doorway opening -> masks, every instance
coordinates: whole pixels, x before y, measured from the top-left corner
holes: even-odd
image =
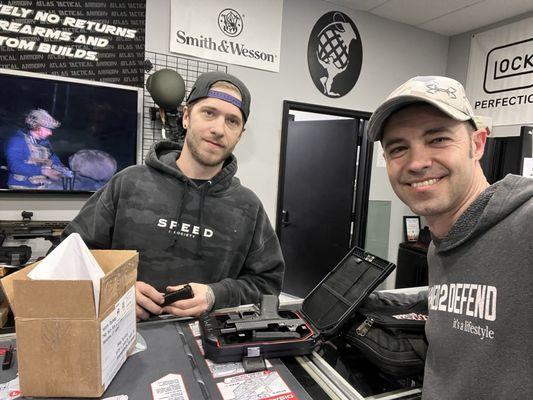
[[[373,145],[366,137],[367,124],[371,113],[289,101],[284,101],[278,191],[276,228],[286,263],[283,292],[304,298],[353,246],[364,247],[365,239]]]

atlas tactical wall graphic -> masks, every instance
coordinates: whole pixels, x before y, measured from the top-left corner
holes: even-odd
[[[309,72],[316,87],[326,96],[333,98],[344,96],[353,88],[359,77],[362,64],[362,45],[359,33],[353,21],[345,14],[341,12],[328,12],[317,21],[310,34],[307,53]]]
[[[145,14],[146,0],[110,1],[67,1],[13,0],[0,5],[0,67],[6,68],[115,83],[142,87],[144,74]]]

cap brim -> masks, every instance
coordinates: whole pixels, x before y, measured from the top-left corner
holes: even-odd
[[[452,107],[445,103],[439,101],[411,95],[404,95],[402,96],[395,97],[383,103],[372,115],[369,122],[367,133],[369,140],[374,141],[381,140],[383,125],[389,116],[404,106],[415,103],[426,103],[434,106],[452,118],[459,121],[467,121],[473,118],[472,117]]]

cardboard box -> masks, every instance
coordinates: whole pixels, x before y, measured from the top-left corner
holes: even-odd
[[[47,397],[100,397],[135,346],[136,336],[135,299],[135,283],[137,275],[138,252],[128,250],[95,250],[91,252],[106,275],[101,280],[99,308],[96,312],[92,285],[91,281],[33,280],[26,276],[38,263],[5,277],[0,281],[15,316],[16,337],[20,387],[24,396]]]

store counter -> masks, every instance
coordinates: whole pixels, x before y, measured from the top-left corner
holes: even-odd
[[[115,396],[127,395],[128,400],[170,399],[174,397],[157,397],[157,392],[166,393],[171,390],[181,393],[176,399],[211,399],[222,400],[283,399],[316,400],[339,399],[419,399],[421,392],[420,388],[407,388],[398,387],[398,382],[381,382],[372,378],[370,383],[362,371],[355,371],[353,365],[338,362],[338,355],[334,355],[334,344],[326,344],[323,349],[308,356],[292,357],[268,360],[268,370],[257,373],[245,374],[240,363],[215,364],[203,357],[197,322],[193,320],[178,320],[174,319],[142,323],[138,324],[138,337],[136,351],[141,350],[128,358],[102,397],[104,399]],[[6,383],[17,377],[16,355],[11,368],[0,372],[0,383]],[[0,348],[15,344],[15,335],[2,335],[0,339]],[[362,370],[367,367],[361,364]]]

